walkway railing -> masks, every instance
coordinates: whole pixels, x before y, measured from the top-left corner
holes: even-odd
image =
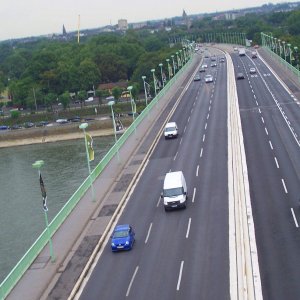
[[[172,79],[170,79],[164,87],[135,120],[107,153],[91,173],[79,187],[49,224],[49,228],[51,236],[52,237],[72,211],[90,187],[91,183],[95,181],[105,168],[113,157],[117,154],[117,152],[142,121],[153,108],[160,99],[170,88],[191,62],[191,58],[175,75]],[[0,299],[2,300],[7,296],[40,253],[48,242],[49,238],[48,232],[45,229],[4,280],[0,285]]]

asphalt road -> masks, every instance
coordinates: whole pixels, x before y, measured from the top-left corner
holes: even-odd
[[[210,61],[206,60],[209,66],[204,75],[210,73],[214,76],[214,83],[208,83],[191,81],[170,121],[175,121],[179,129],[179,138],[171,140],[160,139],[118,223],[130,223],[136,231],[136,242],[132,251],[112,254],[109,243],[105,248],[90,277],[79,299],[229,299],[228,196],[227,169],[227,106],[226,63],[221,63],[215,68],[210,68]],[[182,170],[186,178],[188,189],[188,209],[165,212],[160,197],[164,176],[170,170],[174,171]]]
[[[259,58],[253,60],[248,57],[240,57],[236,54],[232,54],[236,73],[241,71],[246,75],[246,79],[237,81],[237,88],[245,147],[249,177],[250,191],[254,220],[263,295],[264,299],[300,299],[300,288],[299,284],[300,272],[300,258],[299,254],[300,244],[299,228],[300,216],[299,200],[300,196],[300,171],[299,167],[300,159],[299,143],[300,129],[300,108],[294,99],[282,86],[275,77]],[[257,74],[249,74],[249,67],[257,68]]]

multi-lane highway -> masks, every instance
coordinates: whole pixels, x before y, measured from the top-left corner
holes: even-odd
[[[226,114],[227,108],[226,63],[222,63],[216,68],[210,68],[210,60],[206,59],[209,66],[205,73],[214,76],[214,83],[205,83],[204,80],[194,82],[192,76],[187,90],[183,92],[177,108],[170,120],[177,123],[179,130],[179,138],[168,141],[161,137],[118,223],[130,223],[136,230],[136,243],[132,251],[123,253],[111,254],[110,245],[106,246],[82,294],[80,299],[122,299],[128,297],[132,299],[229,299],[228,206],[227,167],[227,135]],[[170,171],[182,170],[186,178],[188,189],[188,209],[165,213],[160,196],[162,191],[164,175]]]
[[[169,119],[177,123],[179,130],[179,138],[167,141],[161,136],[117,223],[130,223],[136,231],[136,243],[130,252],[112,253],[108,242],[89,276],[87,283],[80,291],[80,299],[230,299],[229,222],[228,170],[227,103],[227,64],[219,62],[219,58],[224,56],[220,51],[211,49],[209,54],[217,54],[217,66],[212,68],[210,58],[202,59],[209,67],[201,74],[202,81],[193,81],[194,74],[182,88],[182,93],[176,96],[178,106]],[[239,57],[237,53],[230,53],[236,73],[243,72],[246,78],[236,82],[248,172],[251,201],[255,230],[262,289],[264,299],[300,299],[300,287],[298,283],[300,276],[300,242],[299,233],[300,211],[299,203],[300,195],[299,179],[300,145],[300,108],[295,99],[279,82],[275,76],[260,58],[253,59],[248,56]],[[182,170],[186,178],[188,189],[188,209],[165,213],[160,197],[164,176],[169,170],[174,171]],[[205,83],[203,79],[205,74],[213,75],[214,83]],[[256,74],[248,73],[251,66],[256,68]]]
[[[300,160],[300,123],[300,108],[295,99],[279,82],[272,72],[265,65],[261,59],[252,59],[248,56],[240,57],[236,54],[232,54],[236,72],[243,72],[246,78],[237,82],[237,87],[248,169],[249,174],[250,192],[255,228],[263,295],[265,299],[300,299],[300,289],[299,285],[300,271],[300,258],[299,254],[300,244],[299,228],[300,214],[299,200],[300,196],[300,170],[299,166]],[[250,67],[255,67],[257,71],[255,75],[249,73]]]

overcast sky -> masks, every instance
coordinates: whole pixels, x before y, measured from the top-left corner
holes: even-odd
[[[284,1],[268,0],[173,0],[99,0],[0,0],[0,20],[1,24],[0,35],[0,41],[8,39],[56,33],[61,33],[63,24],[64,24],[67,31],[72,31],[77,30],[78,25],[78,15],[80,15],[80,29],[87,29],[100,27],[111,24],[113,25],[117,24],[118,19],[127,19],[129,23],[157,19],[162,19],[177,16],[181,16],[184,9],[188,15],[193,14],[212,12],[258,6],[268,3],[281,3]]]

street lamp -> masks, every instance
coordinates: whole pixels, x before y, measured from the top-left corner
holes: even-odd
[[[285,46],[286,42],[284,41],[282,41],[283,45],[284,56],[285,62],[286,60],[286,50]]]
[[[172,60],[173,64],[173,76],[175,76],[175,68],[174,55],[171,55]]]
[[[44,165],[44,161],[43,160],[39,160],[32,164],[32,167],[38,170],[39,181],[43,199],[43,207],[45,220],[46,228],[48,234],[48,238],[49,246],[50,250],[51,262],[55,262],[55,258],[53,250],[53,245],[50,232],[48,218],[47,213],[48,209],[46,203],[47,198],[46,193],[40,170],[43,165]]]
[[[142,76],[144,88],[145,97],[146,107],[148,105],[147,98],[146,81],[145,83],[146,76]]]
[[[292,64],[291,59],[292,57],[291,44],[289,43],[287,44],[289,51],[289,62],[291,66]]]
[[[153,75],[154,86],[155,92],[155,96],[157,96],[157,91],[156,84],[155,73],[154,75],[155,69],[151,69],[151,71]]]
[[[181,63],[182,66],[183,64],[183,60],[184,62],[182,54],[182,50],[180,49],[179,51]]]
[[[294,48],[294,53],[296,54],[294,54],[296,66],[298,70],[299,71],[299,63],[298,58],[299,60],[298,53],[298,48],[296,45]],[[299,73],[298,71],[298,75]]]
[[[132,86],[128,86],[127,89],[129,91],[131,100],[131,105],[132,111],[133,121],[135,132],[136,132],[135,116],[136,110],[136,105],[132,96],[132,91],[133,87]]]
[[[88,123],[82,123],[79,125],[79,129],[82,129],[84,134],[85,142],[86,154],[88,167],[90,182],[92,193],[92,201],[94,202],[96,201],[95,196],[93,183],[91,175],[90,161],[89,154],[88,146],[87,135],[85,130],[88,126]]]
[[[177,62],[178,70],[180,66],[179,59],[178,52],[176,52]]]
[[[161,72],[161,78],[163,87],[164,89],[164,82],[163,77],[163,73],[162,69],[163,65],[161,62],[159,65]]]
[[[170,71],[170,66],[169,61],[171,60],[167,59],[166,60],[168,68],[168,76],[170,81],[171,76]]]
[[[113,106],[115,103],[115,101],[109,101],[108,104],[111,108],[111,111],[113,123],[113,127],[115,140],[115,145],[117,142],[116,126],[115,120],[113,108]],[[117,153],[118,161],[120,161],[119,150],[117,146]]]

